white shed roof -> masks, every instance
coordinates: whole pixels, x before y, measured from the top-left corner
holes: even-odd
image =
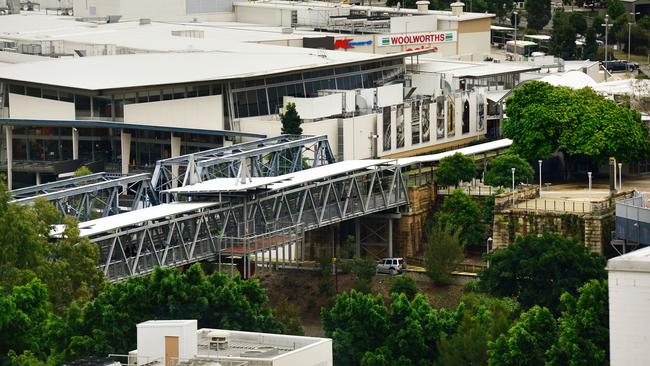
[[[460,153],[466,155],[471,155],[478,154],[498,149],[506,148],[512,145],[512,140],[508,139],[501,139],[498,140],[467,147],[449,151],[435,154],[403,158],[397,160],[397,164],[402,166],[420,163],[433,162],[438,161],[445,157],[450,156],[456,153]]]
[[[607,271],[621,271],[644,272],[650,272],[650,247],[646,247],[608,260],[607,265]]]

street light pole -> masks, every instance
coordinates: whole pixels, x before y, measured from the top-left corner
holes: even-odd
[[[515,192],[515,172],[516,168],[512,167],[514,168],[511,168],[512,178],[512,203],[514,207],[514,203],[515,199],[514,200]]]
[[[592,172],[588,172],[588,182],[589,180],[588,188],[589,194],[591,194],[592,186]]]
[[[630,62],[631,42],[631,27],[632,23],[635,22],[636,18],[636,15],[640,14],[640,12],[631,12],[630,15],[632,15],[632,22],[628,22],[628,42],[627,46],[628,50],[628,60],[627,58],[628,63]]]
[[[601,25],[605,27],[605,60],[607,63],[608,59],[608,29],[610,25],[608,19],[609,19],[609,15],[607,13],[605,16],[605,24],[603,24]]]
[[[542,188],[542,160],[538,160],[539,168],[539,188],[540,194],[541,196]]]
[[[489,256],[490,252],[490,243],[493,241],[492,237],[489,237],[486,242],[486,252]],[[487,260],[487,265],[488,269],[490,265],[490,262],[488,258]]]
[[[513,12],[514,16],[514,26],[515,30],[514,37],[514,50],[513,61],[516,60],[517,52],[517,31],[518,27],[517,22],[517,18],[518,12],[516,11]]]
[[[619,191],[621,191],[623,190],[622,183],[622,163],[618,163],[619,182],[618,189],[619,187]]]

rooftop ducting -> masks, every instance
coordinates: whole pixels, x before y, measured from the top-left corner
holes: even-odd
[[[455,2],[450,4],[452,15],[459,16],[463,15],[464,11],[464,6],[465,4],[459,1]]]
[[[418,12],[423,13],[428,13],[429,7],[430,2],[427,0],[420,0],[416,2]]]

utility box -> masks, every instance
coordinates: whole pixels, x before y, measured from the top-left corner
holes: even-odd
[[[137,325],[137,356],[138,364],[144,364],[152,362],[159,362],[163,365],[175,365],[181,362],[195,358],[197,353],[197,320],[151,320]]]

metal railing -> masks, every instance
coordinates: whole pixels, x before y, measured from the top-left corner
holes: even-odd
[[[496,187],[481,185],[473,186],[469,186],[451,187],[439,187],[437,191],[438,195],[451,195],[454,191],[459,190],[468,195],[473,196],[490,196],[492,195],[510,192],[510,189],[504,189],[500,187]]]

